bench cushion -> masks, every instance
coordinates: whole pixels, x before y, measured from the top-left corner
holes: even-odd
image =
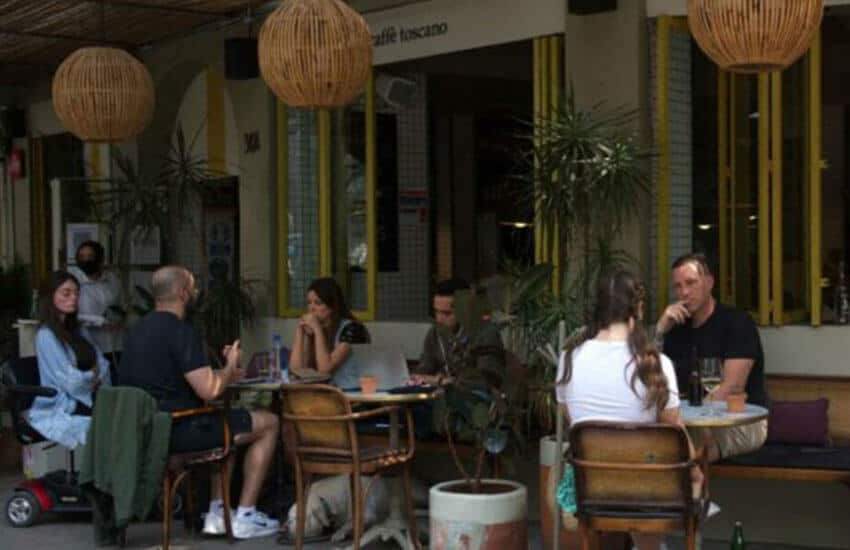
[[[812,469],[842,470],[850,471],[850,447],[839,446],[833,447],[768,444],[758,450],[750,453],[725,459],[719,463],[726,465]]]
[[[806,401],[775,401],[771,403],[769,412],[767,444],[775,444],[826,446],[829,442],[829,433],[828,416],[829,400],[825,398]]]

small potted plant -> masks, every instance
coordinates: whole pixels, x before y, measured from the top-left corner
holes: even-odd
[[[488,310],[485,300],[470,291],[460,291],[455,294],[454,309],[465,335],[465,341],[452,340],[456,342],[449,351],[449,369],[453,379],[435,408],[436,423],[446,435],[451,453],[462,479],[436,484],[430,491],[431,549],[467,548],[471,550],[489,548],[527,548],[527,492],[524,485],[510,480],[483,477],[485,463],[489,462],[493,471],[498,475],[499,458],[508,448],[520,448],[522,439],[519,435],[520,417],[512,404],[515,397],[510,388],[514,387],[505,378],[505,370],[498,372],[491,367],[495,363],[486,359],[505,352],[500,348],[475,346],[477,332]],[[455,444],[456,439],[472,442],[476,451],[472,466],[464,465]]]

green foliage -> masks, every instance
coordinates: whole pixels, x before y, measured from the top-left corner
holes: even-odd
[[[508,379],[508,371],[493,372],[489,369],[493,361],[486,361],[495,357],[498,363],[504,364],[504,349],[497,347],[477,344],[481,339],[477,336],[483,325],[483,319],[492,314],[492,307],[486,298],[470,290],[464,290],[454,293],[454,313],[463,329],[463,337],[448,333],[448,329],[437,325],[436,329],[444,341],[451,343],[447,353],[447,365],[454,381],[446,387],[442,399],[438,400],[434,410],[435,426],[447,436],[455,463],[461,474],[476,491],[480,485],[485,457],[488,453],[493,460],[508,449],[522,450],[524,439],[521,434],[521,416],[514,404],[518,396],[517,385]],[[468,471],[453,446],[456,439],[474,444],[478,450],[475,470]]]
[[[217,351],[222,349],[224,345],[229,344],[240,336],[242,324],[251,325],[256,318],[255,295],[254,289],[258,281],[234,281],[227,279],[218,279],[211,282],[199,297],[199,307],[198,323],[207,344],[210,348],[217,352],[213,356],[218,357]]]
[[[641,271],[634,259],[615,245],[626,224],[638,214],[639,206],[649,187],[647,170],[651,154],[640,146],[634,130],[638,112],[622,108],[606,109],[602,103],[585,109],[576,104],[574,92],[571,85],[563,102],[549,118],[527,122],[528,130],[519,151],[525,171],[526,195],[520,199],[533,205],[552,238],[558,241],[560,273],[559,292],[552,290],[553,267],[548,264],[527,267],[506,265],[502,277],[500,299],[494,300],[501,310],[492,315],[500,324],[510,347],[525,362],[529,375],[529,398],[527,430],[534,421],[548,434],[554,425],[556,406],[553,389],[558,354],[564,344],[559,339],[559,324],[563,322],[566,336],[583,325],[593,307],[592,291],[601,275],[616,268],[628,267]]]

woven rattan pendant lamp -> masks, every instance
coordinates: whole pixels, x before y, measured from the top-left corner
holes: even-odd
[[[820,24],[823,13],[823,0],[688,0],[688,22],[690,30],[702,50],[724,70],[742,73],[753,73],[780,70],[790,65],[806,52]]]
[[[341,0],[285,0],[264,22],[259,33],[258,52],[260,71],[264,80],[278,98],[288,105],[299,107],[337,107],[349,103],[362,91],[372,64],[372,41],[368,26],[363,18]]]
[[[76,50],[63,61],[54,76],[52,84],[52,94],[54,109],[65,128],[82,140],[89,142],[118,142],[130,139],[141,133],[150,121],[155,103],[154,85],[150,74],[143,64],[125,50],[108,47],[87,47]]]

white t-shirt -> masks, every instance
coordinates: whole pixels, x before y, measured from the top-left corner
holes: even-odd
[[[590,420],[643,423],[657,422],[655,408],[647,409],[644,402],[646,387],[637,379],[634,392],[630,383],[635,367],[626,341],[603,341],[591,339],[572,351],[572,376],[567,384],[556,384],[556,395],[559,403],[566,403],[571,423]],[[661,354],[661,364],[669,389],[669,398],[665,409],[677,408],[680,403],[674,367],[668,356]],[[561,380],[564,370],[564,353],[561,353],[556,380]]]

